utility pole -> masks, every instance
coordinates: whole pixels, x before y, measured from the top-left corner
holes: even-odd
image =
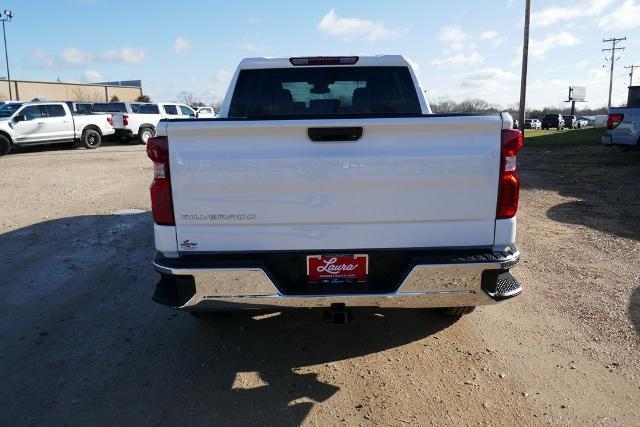
[[[527,78],[528,58],[529,38],[530,16],[531,0],[526,0],[523,45],[522,71],[521,76],[521,86],[519,110],[519,128],[524,131],[526,101],[526,88]]]
[[[633,86],[633,77],[634,69],[636,68],[640,68],[640,66],[636,65],[630,65],[632,66],[627,66],[623,67],[626,69],[630,69],[629,77],[630,76],[629,86]]]
[[[5,55],[7,75],[7,79],[9,92],[9,100],[13,100],[12,99],[11,78],[10,77],[7,46],[5,27],[5,22],[10,22],[14,16],[12,11],[6,9],[0,16],[0,21],[2,21],[3,37],[4,41]]]
[[[611,43],[611,48],[603,49],[602,48],[602,52],[609,51],[611,52],[610,67],[610,83],[609,88],[608,109],[610,109],[611,105],[612,92],[613,82],[613,76],[614,64],[617,59],[615,57],[615,52],[618,50],[624,50],[626,47],[618,47],[617,44],[622,41],[626,41],[626,37],[620,38],[603,39],[602,43]]]

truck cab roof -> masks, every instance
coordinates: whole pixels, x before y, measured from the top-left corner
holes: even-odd
[[[239,70],[250,69],[285,68],[317,66],[323,67],[330,66],[408,66],[409,64],[402,55],[380,55],[376,56],[303,56],[272,58],[260,57],[246,58],[241,61],[238,67]]]

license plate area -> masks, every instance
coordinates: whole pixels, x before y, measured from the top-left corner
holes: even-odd
[[[311,255],[307,256],[307,282],[310,284],[325,284],[330,285],[334,284],[338,285],[343,284],[366,284],[369,271],[368,259],[368,255],[364,254],[336,254],[334,255]]]

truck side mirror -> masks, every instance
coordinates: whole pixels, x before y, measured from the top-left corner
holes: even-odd
[[[26,121],[26,116],[22,114],[21,114],[14,116],[14,122],[18,123],[16,122]]]

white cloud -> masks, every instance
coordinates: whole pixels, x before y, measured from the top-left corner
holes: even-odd
[[[444,67],[452,66],[473,65],[481,62],[485,59],[482,55],[476,52],[472,52],[474,53],[468,54],[460,53],[455,55],[440,59],[436,59],[430,62],[430,65],[441,68]]]
[[[483,40],[489,41],[492,45],[493,47],[497,47],[501,45],[505,40],[505,38],[504,37],[500,37],[499,33],[495,31],[485,31],[480,34],[480,38]]]
[[[177,54],[181,54],[191,49],[192,47],[189,41],[183,37],[181,36],[180,36],[175,39],[174,44],[174,49]]]
[[[448,42],[454,44],[460,44],[464,42],[467,38],[467,34],[459,27],[455,26],[447,26],[440,29],[439,37],[441,41]]]
[[[85,52],[80,49],[71,47],[73,48],[68,48],[64,49],[61,55],[61,58],[64,63],[73,65],[80,64],[88,64],[93,59],[91,54]]]
[[[258,46],[252,43],[241,43],[237,46],[241,49],[251,53],[259,53],[264,52],[264,48],[260,46]]]
[[[418,73],[420,69],[420,64],[414,61],[410,58],[405,56],[405,60],[409,63],[414,72],[414,73]]]
[[[233,73],[223,69],[217,71],[216,76],[216,80],[219,82],[227,84],[230,82],[233,76]]]
[[[479,87],[489,85],[496,85],[501,82],[517,80],[517,76],[513,73],[494,67],[488,67],[462,76],[461,86],[466,87]]]
[[[358,39],[363,38],[370,41],[397,38],[403,36],[405,31],[387,28],[383,22],[379,22],[357,18],[346,18],[337,16],[335,9],[331,9],[321,20],[317,25],[317,29],[326,34],[337,37],[348,39]]]
[[[42,68],[50,69],[69,68],[73,68],[96,63],[120,63],[135,64],[143,61],[146,55],[144,49],[123,46],[119,48],[114,48],[98,53],[87,52],[75,47],[66,48],[59,54],[52,54],[40,49],[34,50],[30,55],[30,59],[33,65]]]
[[[105,80],[102,74],[98,71],[94,70],[89,70],[89,69],[84,71],[82,77],[84,82],[89,83],[95,83],[105,81]]]
[[[228,87],[233,77],[233,73],[223,69],[221,69],[216,72],[213,81],[208,87],[206,95],[210,97],[214,101],[218,101],[225,97]]]
[[[103,62],[117,62],[131,64],[136,64],[141,62],[145,59],[146,55],[144,49],[139,48],[135,48],[124,46],[120,48],[113,48],[105,51],[98,55],[97,56],[97,60]]]
[[[601,15],[614,0],[580,0],[564,7],[553,6],[539,11],[534,11],[531,15],[531,24],[534,28],[536,26],[543,27],[548,27],[562,21],[570,21],[586,17],[596,17]]]
[[[592,69],[587,72],[587,77],[592,80],[601,81],[608,81],[609,77],[609,72],[607,69],[603,68],[594,68],[596,69]]]
[[[584,61],[579,61],[579,62],[575,64],[575,67],[581,70],[585,68],[590,62],[591,61],[586,60],[582,60]]]
[[[640,5],[637,5],[634,0],[627,0],[620,5],[616,5],[611,12],[601,17],[598,22],[598,27],[610,30],[622,30],[635,28],[640,26],[640,21],[638,18],[640,15]]]
[[[529,50],[530,57],[542,58],[550,50],[555,47],[564,46],[573,46],[581,43],[580,39],[567,32],[560,32],[560,33],[548,35],[548,36],[541,40],[535,39],[530,39]]]

